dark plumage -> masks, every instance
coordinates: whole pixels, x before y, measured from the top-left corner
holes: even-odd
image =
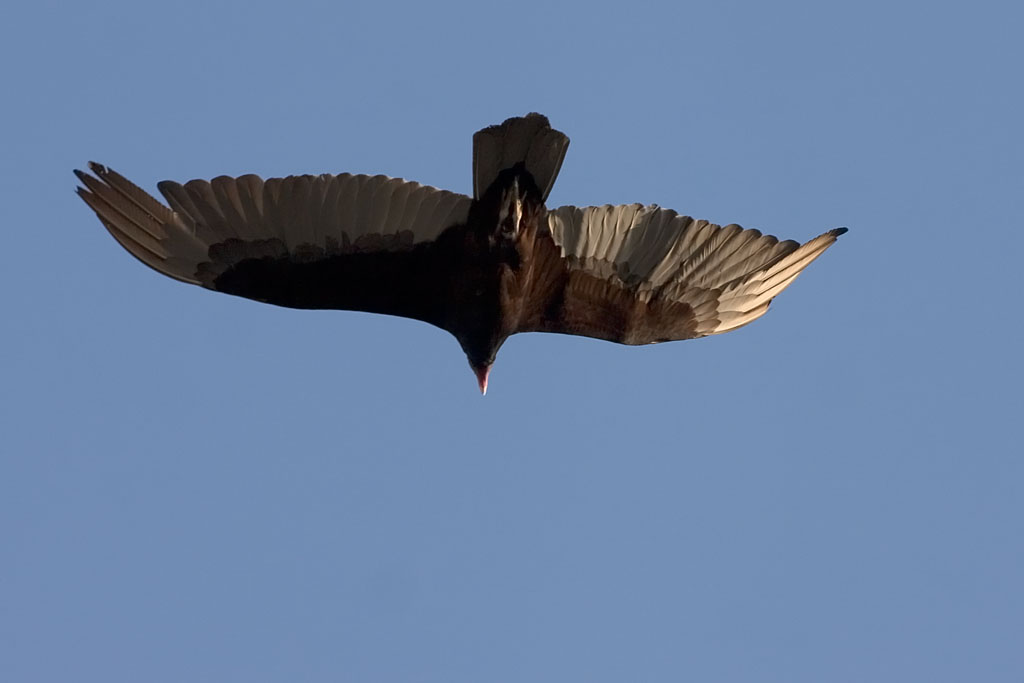
[[[170,277],[218,291],[292,308],[356,310],[414,318],[445,329],[458,339],[485,392],[488,372],[502,343],[513,333],[534,331],[578,334],[626,344],[643,344],[700,337],[741,327],[765,313],[772,299],[846,230],[834,229],[802,245],[731,225],[720,227],[652,206],[563,207],[550,211],[544,205],[568,147],[568,139],[537,113],[479,131],[474,137],[474,198],[382,176],[343,175],[297,176],[264,181],[255,176],[158,184],[169,208],[108,168],[90,163],[93,175],[77,171],[80,195],[121,245],[149,266]]]

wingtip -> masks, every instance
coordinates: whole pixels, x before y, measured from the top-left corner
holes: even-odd
[[[87,162],[87,166],[94,175],[102,180],[104,176],[109,173],[109,169],[105,166],[94,161]],[[73,169],[74,174],[84,183],[86,178],[93,178],[87,172],[80,169]]]
[[[836,228],[830,231],[831,235],[834,237],[838,237],[848,232],[848,227],[839,227],[841,228]]]

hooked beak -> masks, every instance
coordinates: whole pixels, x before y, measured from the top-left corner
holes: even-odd
[[[487,365],[483,366],[478,366],[473,368],[477,378],[479,388],[482,395],[486,395],[489,373],[491,369],[492,365]]]

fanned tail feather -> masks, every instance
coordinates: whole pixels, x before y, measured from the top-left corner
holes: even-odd
[[[482,129],[475,134],[473,140],[473,161],[474,197],[480,199],[502,171],[521,163],[532,176],[542,196],[541,200],[546,200],[556,179],[569,144],[568,137],[551,127],[547,118],[540,114],[532,113],[522,117],[510,118],[501,124]]]

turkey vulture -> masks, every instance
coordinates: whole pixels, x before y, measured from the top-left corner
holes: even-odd
[[[460,343],[484,393],[498,349],[510,335],[521,332],[549,332],[581,335],[632,345],[696,338],[737,329],[764,314],[773,299],[847,230],[839,227],[801,245],[732,224],[722,227],[651,205],[546,208],[545,203],[559,171],[570,140],[535,113],[480,130],[473,138],[473,197],[380,175],[307,175],[265,180],[253,175],[157,184],[169,208],[111,169],[90,162],[92,175],[76,170],[79,194],[121,246],[151,268],[177,280],[271,304],[302,309],[344,309],[402,316],[430,323],[451,333]]]

